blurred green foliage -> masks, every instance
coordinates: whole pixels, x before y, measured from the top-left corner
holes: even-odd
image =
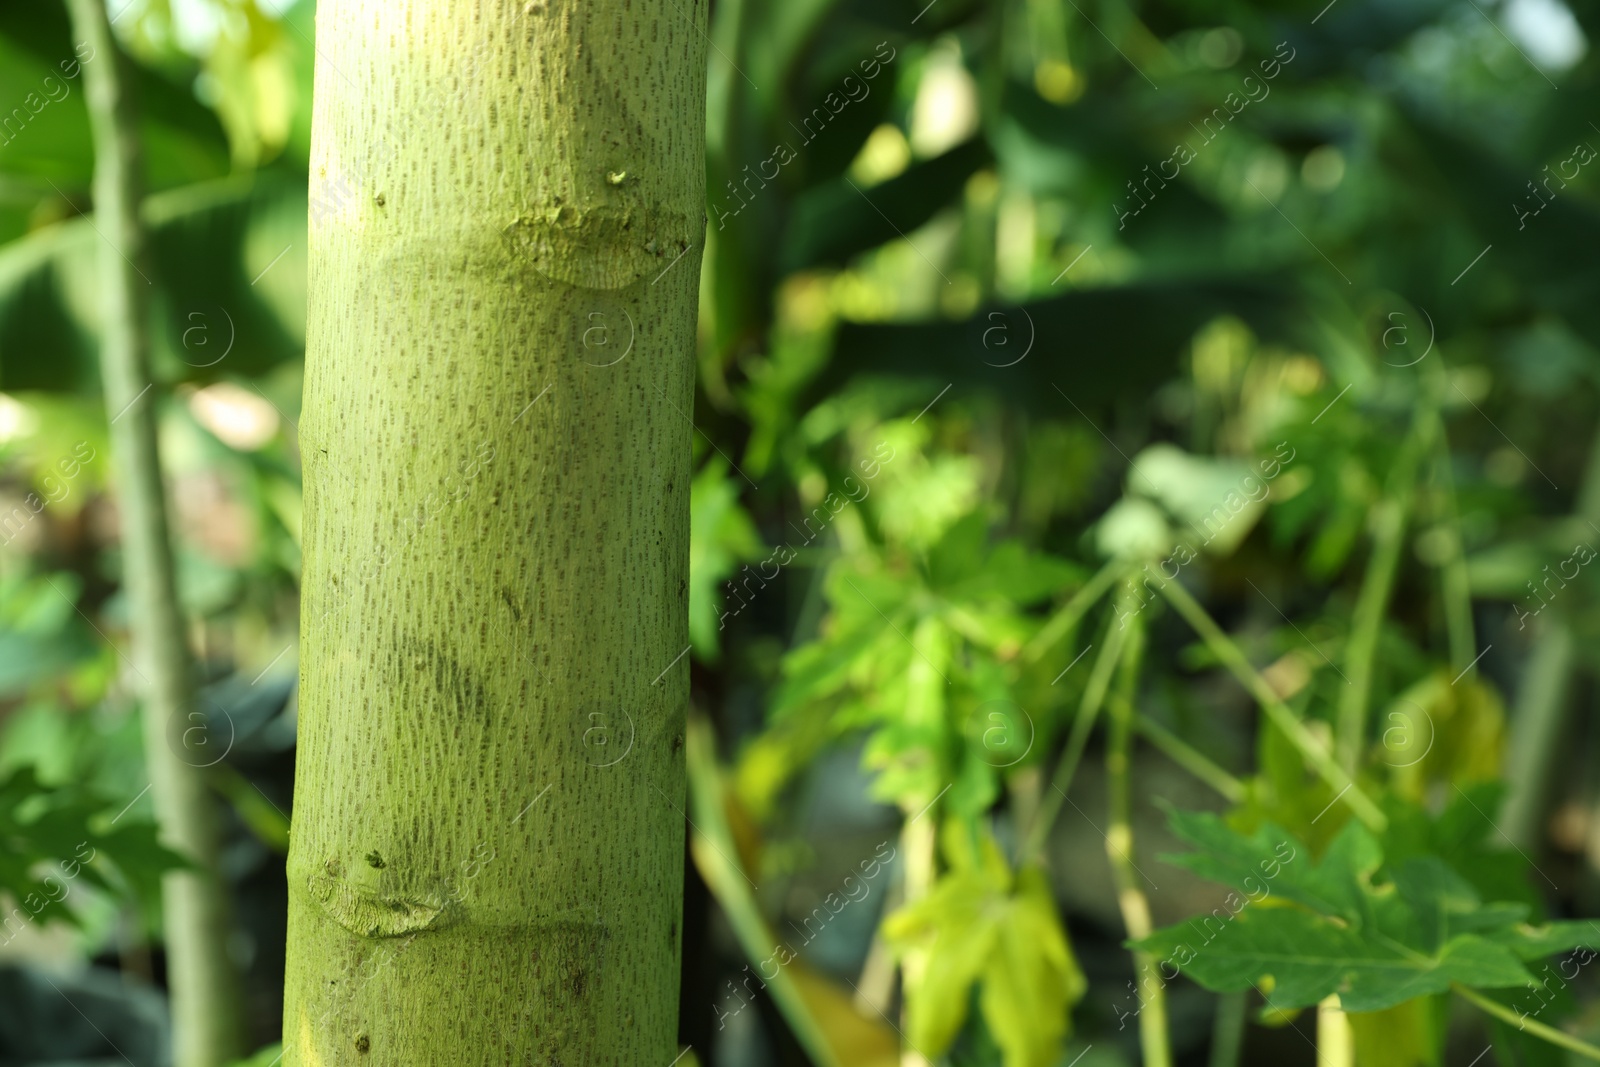
[[[1248,896],[1248,868],[1279,861],[1284,872],[1162,991],[1174,1056],[1194,1063],[1228,1028],[1192,984],[1251,995],[1244,1064],[1307,1057],[1296,1009],[1341,992],[1361,1064],[1441,1064],[1481,1031],[1501,1063],[1557,1062],[1526,1029],[1452,1009],[1452,981],[1553,1028],[1600,1037],[1593,977],[1578,967],[1553,990],[1535,958],[1591,944],[1600,888],[1592,715],[1598,604],[1590,560],[1600,537],[1600,464],[1592,461],[1599,361],[1597,168],[1600,10],[1588,2],[1113,0],[719,0],[709,30],[707,252],[702,283],[690,611],[695,697],[716,726],[718,752],[701,754],[702,865],[747,959],[756,964],[856,838],[827,798],[864,782],[862,806],[896,842],[894,895],[835,957],[808,949],[774,1002],[811,1057],[869,1064],[900,1040],[934,1061],[1020,1065],[1138,1062],[1124,982],[1144,980],[1123,939],[1159,960],[1223,902],[1183,869]],[[304,346],[307,205],[340,192],[306,170],[314,29],[311,2],[134,0],[116,25],[140,62],[157,374],[185,600],[209,681],[243,690],[293,672],[300,496],[295,423]],[[104,815],[100,796],[141,802],[98,378],[87,125],[66,18],[50,3],[0,12],[0,685],[5,781],[60,817],[19,826],[11,893]],[[258,850],[282,850],[286,823],[249,752],[281,751],[293,716],[229,699],[222,714],[252,743],[211,770]],[[685,991],[685,1034],[703,1033],[721,972]],[[105,841],[132,889],[159,857]],[[1156,858],[1172,832],[1189,848],[1172,866]],[[1164,817],[1151,800],[1217,810]],[[1129,760],[1115,736],[1125,727],[1142,739]]]

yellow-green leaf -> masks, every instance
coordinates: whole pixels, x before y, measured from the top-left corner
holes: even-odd
[[[1017,889],[999,925],[995,945],[984,974],[981,1007],[985,1021],[1004,1054],[1005,1067],[1047,1067],[1056,1061],[1069,1027],[1069,1011],[1085,992],[1086,982],[1073,957],[1043,873],[1032,868],[1018,875]]]
[[[973,986],[981,980],[980,1006],[986,1023],[1004,1053],[1005,1067],[1047,1067],[1056,1059],[1069,1027],[1069,1011],[1084,992],[1085,980],[1075,961],[1044,876],[1032,868],[1014,878],[994,840],[984,837],[975,848],[959,822],[946,827],[945,852],[953,867],[925,898],[899,911],[884,923],[884,934],[896,948],[923,947],[928,955],[920,974],[909,976],[907,1016],[910,1042],[926,1056],[936,1057],[949,1048],[966,1021]]]

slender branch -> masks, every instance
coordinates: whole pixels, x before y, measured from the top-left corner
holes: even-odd
[[[1436,402],[1431,392],[1427,391],[1389,475],[1385,495],[1373,509],[1373,546],[1352,619],[1352,631],[1346,646],[1346,686],[1341,692],[1336,720],[1335,743],[1340,763],[1347,773],[1355,773],[1364,746],[1378,639],[1397,572],[1421,454],[1437,420]]]
[[[1109,822],[1106,837],[1106,848],[1128,939],[1136,942],[1148,936],[1153,928],[1149,904],[1132,861],[1134,842],[1131,815],[1131,759],[1134,718],[1133,700],[1144,643],[1144,622],[1136,616],[1128,625],[1128,638],[1121,659],[1116,688],[1109,701],[1108,738],[1106,757]],[[1135,971],[1140,993],[1139,1028],[1144,1067],[1171,1067],[1172,1061],[1163,982],[1156,972],[1156,959],[1149,952],[1133,951]]]
[[[1067,601],[1024,648],[1023,656],[1026,661],[1035,662],[1074,628],[1088,610],[1130,566],[1127,560],[1115,559],[1106,564]]]
[[[1164,582],[1159,589],[1177,611],[1203,639],[1211,650],[1255,699],[1260,707],[1298,750],[1311,768],[1332,788],[1338,790],[1339,797],[1364,824],[1375,831],[1380,831],[1388,825],[1386,816],[1355,782],[1353,778],[1328,752],[1248,661],[1242,652],[1177,580]]]
[[[1020,854],[1019,867],[1041,854],[1066,796],[1076,769],[1103,702],[1127,635],[1127,629],[1114,619],[1108,620],[1106,633],[1085,689],[1069,738]]]
[[[1600,1062],[1600,1048],[1526,1016],[1520,1016],[1512,1009],[1465,986],[1454,984],[1452,990],[1479,1009],[1524,1032],[1530,1033],[1549,1043],[1574,1052],[1590,1060]]]
[[[1212,1041],[1207,1067],[1238,1067],[1243,1045],[1245,1029],[1247,1001],[1245,993],[1225,993],[1218,998],[1212,1034]]]
[[[187,728],[180,743],[170,728],[204,720],[196,705],[195,672],[179,604],[157,438],[157,398],[149,365],[147,321],[151,282],[137,265],[145,259],[145,235],[139,217],[142,172],[135,107],[127,88],[131,73],[109,27],[104,0],[68,0],[74,36],[91,49],[82,67],[94,149],[94,215],[100,240],[98,297],[103,310],[100,359],[117,485],[131,634],[141,682],[144,755],[162,841],[194,862],[196,870],[171,872],[162,879],[163,914],[177,1067],[219,1067],[243,1052],[236,975],[227,953],[231,924],[218,861],[217,805],[199,772],[212,759],[194,749],[177,750],[196,731]]]
[[[1500,820],[1502,832],[1519,847],[1527,848],[1536,838],[1553,777],[1549,770],[1557,757],[1569,711],[1569,696],[1578,646],[1571,627],[1560,614],[1554,614],[1536,622],[1536,638],[1515,697],[1507,755],[1503,776],[1509,789]],[[1587,542],[1600,520],[1600,432],[1591,443],[1582,486],[1574,509],[1578,536]],[[1527,623],[1519,621],[1519,631]]]
[[[689,844],[692,860],[721,909],[741,949],[751,962],[773,959],[782,941],[769,927],[741,859],[730,822],[726,798],[728,786],[716,756],[716,744],[709,720],[698,710],[690,708],[685,733],[689,816],[692,820]],[[817,1067],[843,1067],[828,1040],[827,1029],[798,986],[795,969],[776,966],[770,976],[763,971],[762,987],[792,1030],[800,1047]]]
[[[1458,503],[1447,432],[1440,419],[1433,435],[1432,456],[1437,485],[1434,495],[1434,516],[1442,528],[1449,530],[1449,537],[1443,558],[1440,562],[1441,583],[1452,676],[1471,670],[1477,655],[1469,576],[1461,536]],[[1442,398],[1448,383],[1443,361],[1439,359],[1424,369],[1427,386],[1435,398]]]
[[[1135,729],[1159,750],[1232,803],[1239,803],[1244,799],[1246,791],[1243,782],[1162,725],[1140,712],[1135,719]]]
[[[1477,655],[1470,583],[1461,535],[1458,506],[1448,441],[1442,427],[1435,438],[1434,461],[1438,483],[1436,512],[1441,525],[1450,531],[1444,557],[1440,563],[1441,582],[1452,677],[1476,668],[1472,666]]]
[[[903,906],[913,905],[926,898],[937,878],[937,840],[938,814],[932,811],[919,818],[913,816],[901,826],[899,842],[900,876],[900,900]],[[909,946],[899,956],[901,987],[909,992],[907,998],[903,998],[899,1015],[899,1028],[902,1034],[911,1028],[909,998],[920,991],[927,977],[931,953],[929,946]],[[917,1067],[927,1067],[926,1059],[912,1046],[907,1051],[902,1062]]]

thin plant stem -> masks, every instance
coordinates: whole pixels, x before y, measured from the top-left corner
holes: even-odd
[[[1569,697],[1578,645],[1569,623],[1558,613],[1544,619],[1535,618],[1544,610],[1522,612],[1513,607],[1520,633],[1534,616],[1535,636],[1530,657],[1515,697],[1504,777],[1509,789],[1500,819],[1501,830],[1517,847],[1527,848],[1536,839],[1552,778],[1551,769],[1557,757],[1569,711]],[[1588,542],[1600,523],[1600,432],[1591,443],[1584,479],[1574,511],[1579,537]]]
[[[1035,662],[1071,631],[1093,605],[1130,566],[1126,560],[1116,559],[1107,563],[1080,588],[1055,614],[1024,648],[1023,657],[1028,662]]]
[[[1510,737],[1502,773],[1509,789],[1497,826],[1509,842],[1522,849],[1534,848],[1541,832],[1541,826],[1551,787],[1564,738],[1571,736],[1564,728],[1567,721],[1578,643],[1569,624],[1558,618],[1538,633],[1515,694]]]
[[[1317,1048],[1317,1067],[1354,1067],[1354,1038],[1351,1026],[1345,1012],[1341,1009],[1339,997],[1335,994],[1324,999],[1317,1006],[1316,1044]]]
[[[1243,782],[1162,725],[1143,713],[1136,713],[1135,727],[1153,746],[1204,783],[1210,786],[1231,803],[1239,803],[1244,799],[1246,791]]]
[[[1364,746],[1378,640],[1397,571],[1415,487],[1417,466],[1437,419],[1436,402],[1430,390],[1424,390],[1424,397],[1390,473],[1383,497],[1373,509],[1373,545],[1352,619],[1351,633],[1346,645],[1345,675],[1348,685],[1341,691],[1336,720],[1335,747],[1340,765],[1350,775],[1356,772]]]
[[[1441,421],[1433,435],[1433,459],[1436,485],[1434,514],[1441,528],[1449,532],[1443,558],[1440,562],[1441,586],[1452,675],[1458,676],[1472,669],[1477,656],[1470,583],[1461,535],[1458,504],[1448,437]],[[1445,386],[1445,370],[1441,359],[1429,365],[1425,372],[1428,386],[1435,396],[1442,396]]]
[[[729,785],[717,757],[713,728],[703,713],[691,707],[685,729],[688,800],[687,817],[694,819],[689,846],[695,867],[709,888],[744,954],[750,961],[767,960],[782,942],[769,926],[757,900],[757,894],[742,863],[726,800]],[[844,1067],[830,1045],[825,1025],[801,992],[794,969],[778,967],[762,978],[763,990],[785,1020],[806,1057],[818,1067]]]
[[[232,926],[227,893],[219,862],[219,810],[200,769],[217,761],[190,746],[191,733],[210,741],[203,726],[177,732],[172,726],[205,721],[197,704],[196,673],[179,601],[157,432],[158,389],[151,374],[148,324],[152,282],[138,264],[147,262],[145,233],[139,214],[143,196],[138,116],[130,91],[132,66],[112,34],[103,0],[69,0],[67,6],[75,38],[93,49],[83,65],[87,107],[94,148],[94,218],[99,237],[100,362],[118,498],[129,626],[141,689],[141,714],[145,761],[161,842],[193,863],[191,869],[169,872],[162,878],[162,906],[176,1067],[218,1067],[244,1052],[237,975],[228,953]]]
[[[1128,635],[1120,662],[1116,690],[1109,699],[1106,762],[1108,790],[1108,823],[1106,849],[1128,938],[1135,941],[1148,937],[1153,927],[1149,904],[1132,861],[1134,842],[1131,815],[1131,758],[1135,713],[1133,704],[1144,641],[1144,623],[1137,616],[1127,625]],[[1135,950],[1133,956],[1140,1003],[1139,1025],[1144,1067],[1171,1067],[1172,1061],[1163,982],[1156,970],[1156,960],[1150,953]]]
[[[1310,732],[1296,714],[1281,700],[1238,647],[1177,580],[1164,582],[1159,589],[1176,610],[1202,638],[1211,650],[1253,697],[1271,720],[1300,752],[1307,763],[1369,829],[1380,832],[1387,826],[1387,817],[1356,783],[1352,777]]]
[[[1452,677],[1477,669],[1473,665],[1477,655],[1470,583],[1461,535],[1458,507],[1448,442],[1442,428],[1435,440],[1435,465],[1438,500],[1436,511],[1441,525],[1449,531],[1444,557],[1440,564],[1441,584]]]
[[[1207,1067],[1238,1067],[1242,1051],[1245,1031],[1247,1002],[1245,993],[1225,993],[1218,997]]]
[[[1519,1015],[1514,1010],[1462,985],[1454,984],[1452,990],[1479,1009],[1524,1032],[1530,1033],[1549,1043],[1576,1053],[1589,1060],[1600,1062],[1600,1048],[1555,1028],[1528,1017]]]
[[[1020,857],[1022,866],[1041,854],[1069,789],[1078,764],[1103,703],[1126,638],[1127,629],[1114,618],[1108,621],[1100,652],[1096,658],[1066,745],[1040,805],[1039,812],[1026,838]]]

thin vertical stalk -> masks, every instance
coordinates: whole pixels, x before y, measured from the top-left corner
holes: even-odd
[[[1127,628],[1114,617],[1108,621],[1101,651],[1095,661],[1066,745],[1021,850],[1018,867],[1025,866],[1042,853],[1066,795],[1103,703],[1126,638]]]
[[[936,876],[937,830],[937,812],[925,812],[921,818],[913,818],[902,827],[900,835],[900,854],[903,858],[901,889],[901,899],[907,906],[925,898],[931,889]],[[929,950],[919,947],[902,954],[901,965],[902,987],[906,990],[918,990],[926,979]],[[900,1067],[930,1067],[928,1059],[907,1042],[901,1051]],[[902,1033],[911,1028],[908,1016],[909,998],[904,998],[900,1014],[900,1029]]]
[[[1340,692],[1334,750],[1345,772],[1355,774],[1365,741],[1378,637],[1394,584],[1415,487],[1416,473],[1422,451],[1437,418],[1431,395],[1426,393],[1390,474],[1383,497],[1373,509],[1373,545],[1353,616],[1351,633],[1346,650],[1345,674],[1349,684]]]
[[[1562,740],[1577,649],[1572,629],[1559,618],[1541,632],[1534,643],[1514,699],[1514,707],[1504,773],[1508,789],[1499,825],[1508,840],[1523,849],[1536,844],[1551,783],[1551,776]]]
[[[902,877],[900,884],[903,905],[910,907],[928,897],[938,877],[938,830],[941,813],[939,802],[944,793],[943,789],[931,798],[904,799],[906,819],[901,831]],[[948,699],[942,671],[937,663],[948,663],[949,651],[939,626],[927,618],[913,629],[910,638],[917,655],[909,665],[906,710],[907,721],[930,726],[944,720]],[[906,996],[902,998],[902,1031],[910,1031],[909,1010],[911,1000],[928,980],[932,949],[919,945],[901,957],[901,976]],[[928,1062],[908,1040],[901,1054],[901,1067],[929,1067]]]
[[[1243,1046],[1246,1018],[1246,998],[1244,993],[1227,993],[1218,997],[1216,1008],[1208,1067],[1238,1067]]]
[[[1457,675],[1468,671],[1477,658],[1475,631],[1472,609],[1470,584],[1461,535],[1457,498],[1448,437],[1441,420],[1434,435],[1432,448],[1435,478],[1433,518],[1449,533],[1444,556],[1440,563],[1441,585],[1452,674]],[[1438,397],[1442,398],[1447,379],[1443,364],[1440,360],[1428,365],[1426,372],[1427,387]]]
[[[149,370],[147,319],[151,283],[137,265],[145,260],[145,236],[138,215],[143,193],[135,105],[128,91],[130,68],[112,35],[102,0],[67,0],[75,35],[93,50],[83,69],[95,154],[94,191],[95,226],[99,234],[99,299],[104,312],[100,357],[121,520],[123,578],[128,594],[135,657],[143,687],[142,734],[155,811],[163,842],[193,862],[197,870],[169,873],[163,880],[163,915],[177,1067],[219,1067],[242,1052],[237,979],[226,953],[230,924],[225,891],[219,875],[216,801],[207,790],[199,769],[210,757],[184,759],[172,739],[175,733],[189,740],[205,716],[196,703],[195,672],[179,604],[157,438],[157,395]]]
[[[1457,501],[1448,440],[1441,429],[1434,444],[1438,502],[1437,513],[1439,523],[1449,531],[1444,557],[1440,564],[1441,586],[1452,675],[1458,675],[1469,670],[1477,657],[1470,584],[1462,541]]]
[[[1317,1067],[1354,1067],[1354,1037],[1348,1018],[1341,1009],[1338,995],[1331,995],[1317,1005]]]
[[[1511,841],[1524,849],[1534,841],[1546,798],[1567,712],[1567,702],[1576,654],[1576,642],[1571,629],[1559,613],[1535,622],[1536,637],[1515,698],[1505,772],[1508,792],[1500,822],[1501,829]],[[1578,536],[1586,539],[1594,532],[1590,524],[1600,524],[1600,433],[1591,445],[1583,482],[1576,505],[1576,516],[1583,524]]]
[[[1135,714],[1133,702],[1144,643],[1143,621],[1136,617],[1128,625],[1128,637],[1121,659],[1116,689],[1108,701],[1108,731],[1106,761],[1108,789],[1108,821],[1106,848],[1128,939],[1139,940],[1149,936],[1153,927],[1149,904],[1132,859],[1134,840],[1131,815],[1131,757]],[[1171,1067],[1172,1061],[1163,982],[1156,969],[1156,960],[1150,953],[1135,951],[1133,956],[1140,1003],[1139,1022],[1144,1067]]]

